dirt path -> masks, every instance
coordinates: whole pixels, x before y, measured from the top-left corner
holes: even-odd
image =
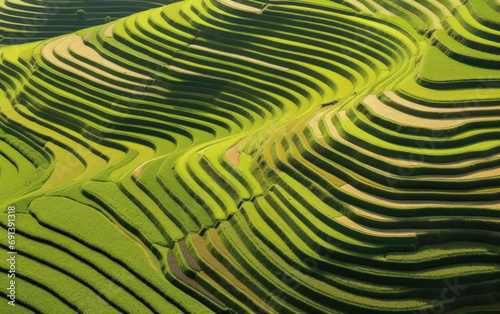
[[[104,33],[106,37],[111,38],[113,38],[113,29],[116,23],[111,24],[107,29],[106,29]]]
[[[407,230],[387,229],[389,230],[380,229],[376,229],[364,226],[357,223],[345,216],[341,216],[334,219],[334,220],[343,225],[348,227],[353,230],[363,233],[378,237],[411,237],[416,236],[416,233]]]
[[[148,160],[144,162],[135,169],[133,173],[136,178],[140,178],[139,177],[141,174],[146,165],[153,161],[161,158],[167,156],[165,155],[163,156],[159,156],[155,158]]]
[[[236,168],[238,168],[239,164],[239,160],[240,154],[238,151],[239,146],[241,145],[245,138],[244,138],[237,142],[234,146],[233,146],[227,150],[226,149],[225,155],[226,159]]]
[[[422,201],[410,200],[406,201],[386,199],[378,196],[366,193],[348,184],[346,184],[340,187],[344,191],[361,199],[374,203],[383,204],[381,205],[401,208],[402,206],[406,208],[432,207],[449,206],[465,206],[485,208],[489,208],[500,209],[500,201],[485,201],[471,202],[467,202],[439,201],[428,201],[426,200]]]
[[[318,123],[323,113],[318,113],[313,117],[309,123],[309,125],[312,129],[316,138],[321,139],[319,140],[324,140],[323,134],[321,132],[319,128]]]

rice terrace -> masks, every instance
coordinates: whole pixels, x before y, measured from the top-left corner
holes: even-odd
[[[412,313],[500,313],[500,0],[0,0],[0,228],[2,313]]]

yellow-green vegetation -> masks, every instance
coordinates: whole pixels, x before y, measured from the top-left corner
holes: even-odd
[[[164,0],[143,0],[137,1],[125,0],[106,0],[102,1],[92,0],[5,0],[0,3],[0,46],[19,44],[49,38],[76,31],[80,29],[114,21],[125,16],[151,8],[159,7],[176,1]]]
[[[8,256],[9,207],[16,206],[16,306],[0,303],[0,312],[17,313],[182,313],[426,313],[495,311],[500,301],[500,118],[500,3],[496,0],[343,0],[297,0],[65,1],[6,1],[0,3],[0,158],[1,252]],[[0,269],[7,273],[10,263],[2,258]]]

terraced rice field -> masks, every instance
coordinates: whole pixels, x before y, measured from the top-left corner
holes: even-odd
[[[285,0],[77,1],[57,2],[60,8],[42,27],[27,32],[22,26],[39,17],[50,1],[9,0],[0,2],[0,26],[5,40],[0,48],[0,184],[2,273],[8,272],[7,207],[16,207],[16,305],[0,304],[1,313],[446,313],[499,313],[500,304],[500,1],[496,0],[332,0]],[[84,9],[89,19],[78,19],[77,9]],[[2,288],[8,287],[7,274],[1,274]]]
[[[36,40],[47,39],[76,31],[80,29],[114,21],[120,18],[148,9],[162,6],[176,1],[168,0],[142,0],[136,1],[126,0],[24,0],[1,0],[0,5],[0,45],[10,45],[31,42]]]

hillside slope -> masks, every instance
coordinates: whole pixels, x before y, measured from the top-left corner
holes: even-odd
[[[148,1],[142,0],[138,1],[122,0],[118,1],[114,0],[21,0],[1,0],[0,5],[0,45],[15,45],[54,37],[73,32],[83,28],[107,23],[134,13],[176,2],[168,0]]]
[[[388,1],[376,0],[322,1],[186,0],[142,12],[106,24],[47,40],[0,48],[0,204],[17,207],[17,310],[47,313],[64,312],[105,313],[121,312],[160,313],[189,312],[423,313],[461,309],[493,310],[500,303],[500,171],[498,102],[500,98],[499,5],[497,1]],[[7,215],[1,215],[0,226],[7,229]],[[4,259],[0,267],[5,272],[9,266]]]

